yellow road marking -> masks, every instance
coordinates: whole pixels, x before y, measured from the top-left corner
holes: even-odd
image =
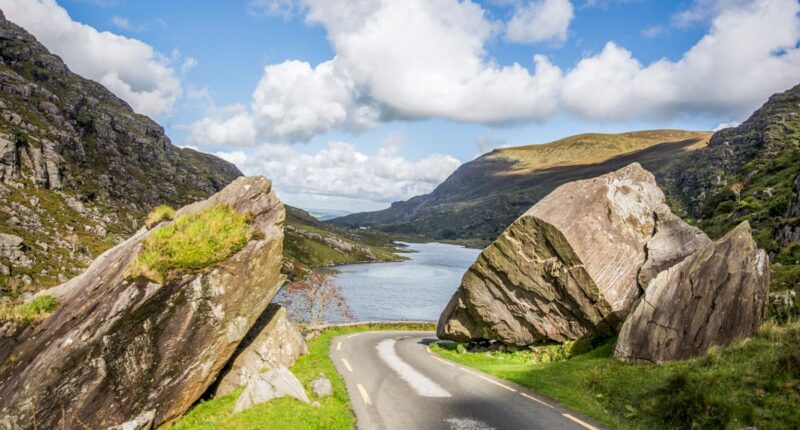
[[[336,349],[338,351],[340,351],[341,350],[341,346],[342,344],[340,340],[337,344]]]
[[[353,372],[353,370],[351,366],[347,360],[343,358],[341,360],[349,372]]]
[[[363,400],[366,405],[371,405],[372,403],[368,394],[366,390],[361,384],[357,384],[357,387],[361,395]]]
[[[521,392],[520,394],[524,397],[537,402],[541,404],[550,408],[553,408],[553,406],[543,401],[529,395]]]
[[[512,392],[517,392],[517,390],[511,387],[507,386],[492,379],[463,367],[459,367],[463,370],[478,377]]]
[[[591,430],[600,430],[595,427],[579,419],[568,414],[561,414],[565,417],[588,429]]]
[[[448,366],[455,367],[455,365],[454,364],[447,361],[443,359],[439,358],[435,356],[431,357],[433,358],[438,361],[439,361]]]

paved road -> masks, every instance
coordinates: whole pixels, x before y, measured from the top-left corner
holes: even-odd
[[[330,354],[339,372],[343,375],[357,417],[359,429],[411,430],[415,429],[474,430],[570,429],[581,430],[602,428],[585,417],[562,407],[517,385],[478,372],[443,359],[428,350],[427,344],[436,339],[433,332],[365,332],[333,338],[330,348]]]

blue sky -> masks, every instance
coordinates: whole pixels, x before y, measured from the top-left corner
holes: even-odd
[[[794,0],[591,0],[391,1],[367,3],[311,0],[173,1],[136,0],[0,0],[7,17],[27,28],[77,72],[105,84],[134,107],[164,125],[173,142],[220,155],[238,164],[245,173],[271,176],[284,201],[310,209],[377,210],[392,201],[429,191],[458,165],[496,146],[542,143],[582,132],[614,132],[653,128],[712,129],[723,123],[740,122],[769,95],[800,82],[798,3]],[[119,59],[104,61],[110,51],[119,52]],[[90,52],[103,44],[105,52]]]

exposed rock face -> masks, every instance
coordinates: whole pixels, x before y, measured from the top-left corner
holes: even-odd
[[[725,346],[736,340],[752,335],[760,324],[768,295],[769,273],[769,260],[765,252],[757,248],[748,223],[744,222],[718,241],[699,250],[679,263],[660,273],[653,279],[639,303],[626,321],[619,336],[614,354],[619,359],[635,362],[660,362],[690,358],[701,355],[714,345]]]
[[[309,400],[301,383],[286,367],[279,367],[274,369],[255,375],[237,400],[233,412],[237,413],[273,399],[288,396],[292,397],[309,404]]]
[[[19,280],[29,276],[35,282],[23,289],[31,291],[54,285],[60,275],[70,278],[81,272],[99,253],[112,247],[131,235],[140,227],[145,214],[155,205],[168,204],[177,207],[203,199],[218,191],[241,174],[235,166],[216,157],[173,146],[161,127],[150,119],[136,113],[124,102],[98,83],[73,74],[58,57],[50,53],[29,33],[4,18],[0,12],[0,231],[21,236],[30,249],[25,253],[32,263],[29,267],[0,262],[11,267],[11,276]],[[4,275],[0,274],[0,295],[12,292],[3,290]],[[33,246],[37,241],[48,247]]]
[[[308,352],[308,347],[302,333],[289,321],[286,309],[277,304],[270,304],[269,308],[259,319],[251,330],[252,338],[247,338],[243,340],[227,372],[221,378],[215,392],[215,396],[223,396],[246,384],[266,369],[273,369],[281,366],[288,367],[300,356]]]
[[[561,186],[530,209],[516,221],[483,253],[465,275],[461,285],[442,314],[437,333],[442,338],[457,340],[495,339],[512,345],[527,345],[544,338],[560,341],[586,336],[613,334],[641,293],[640,280],[647,281],[656,272],[680,260],[707,242],[705,235],[681,221],[670,212],[652,174],[635,163],[615,172],[592,179],[573,182]]]
[[[800,174],[798,174],[794,181],[793,186],[793,197],[788,208],[786,217],[800,217]]]
[[[162,285],[124,279],[126,269],[136,256],[142,243],[154,230],[141,229],[136,235],[102,255],[83,274],[51,292],[62,303],[48,319],[23,331],[15,340],[16,345],[3,349],[4,367],[0,376],[0,429],[18,429],[41,428],[105,428],[126,422],[149,410],[155,410],[154,426],[159,426],[179,416],[210,386],[253,324],[268,306],[284,279],[281,273],[284,208],[272,191],[270,181],[260,178],[239,178],[212,198],[182,208],[177,215],[194,213],[216,204],[227,204],[238,212],[252,214],[251,228],[257,233],[241,250],[222,261],[195,274],[182,275]]]

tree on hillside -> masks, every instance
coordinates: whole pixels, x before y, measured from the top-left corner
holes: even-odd
[[[340,287],[335,284],[331,276],[319,273],[313,273],[303,279],[294,282],[285,287],[282,293],[281,301],[295,321],[303,321],[313,326],[328,322],[329,317],[338,316],[346,320],[353,320],[353,315],[342,292]]]

